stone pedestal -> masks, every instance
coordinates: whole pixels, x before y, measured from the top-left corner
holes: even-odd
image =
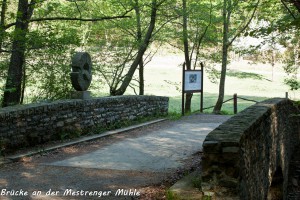
[[[75,91],[71,93],[71,98],[74,99],[91,99],[91,92],[89,91]]]

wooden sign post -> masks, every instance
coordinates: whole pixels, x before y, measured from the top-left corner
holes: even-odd
[[[187,70],[185,69],[185,65],[183,65],[182,86],[182,116],[184,116],[184,109],[185,105],[184,104],[185,102],[184,98],[185,100],[184,94],[189,93],[201,93],[200,102],[200,112],[203,112],[203,63],[201,63],[201,70]]]

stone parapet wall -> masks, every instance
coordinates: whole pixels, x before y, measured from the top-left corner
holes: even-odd
[[[223,187],[230,188],[237,193],[240,199],[267,199],[273,178],[276,171],[281,171],[283,178],[282,188],[283,196],[286,196],[287,192],[289,165],[293,152],[299,147],[300,141],[300,118],[293,115],[299,114],[299,109],[294,105],[292,101],[285,99],[271,99],[256,104],[246,109],[228,120],[213,131],[207,136],[203,144],[203,149],[204,153],[202,165],[203,169],[202,177],[204,184],[207,183]]]
[[[62,135],[67,133],[82,134],[87,133],[93,129],[102,129],[114,124],[132,121],[143,117],[160,116],[168,115],[168,97],[146,96],[117,96],[113,97],[94,98],[87,100],[65,100],[48,103],[31,104],[4,108],[0,109],[0,148],[7,150],[28,146],[31,146],[53,140],[61,139]]]

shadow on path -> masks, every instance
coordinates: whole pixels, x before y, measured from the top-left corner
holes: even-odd
[[[191,115],[183,118],[177,121],[169,121],[157,124],[155,128],[143,128],[94,141],[82,144],[77,147],[71,147],[42,156],[35,156],[26,159],[22,162],[11,163],[0,167],[0,199],[96,199],[101,197],[105,199],[130,199],[138,198],[137,193],[143,191],[142,188],[154,185],[159,185],[169,177],[187,164],[186,161],[198,152],[202,150],[202,144],[207,134],[221,123],[228,119],[230,116],[204,115]],[[20,190],[28,191],[28,196],[18,196],[12,194]],[[70,155],[62,152],[71,149],[76,153]],[[120,188],[122,191],[121,196],[113,196]],[[124,196],[129,189],[133,189],[128,194]],[[110,193],[110,196],[105,196],[105,192]]]

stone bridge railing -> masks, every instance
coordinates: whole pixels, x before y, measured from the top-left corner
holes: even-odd
[[[134,120],[145,117],[167,115],[168,111],[168,97],[146,96],[117,96],[113,97],[94,98],[86,100],[63,100],[50,103],[28,104],[28,105],[8,107],[0,109],[0,151],[7,151],[22,147],[31,146],[53,140],[61,139],[62,135],[71,134],[79,135],[83,133],[88,133],[95,128],[99,129],[103,129],[111,125]]]
[[[218,127],[207,136],[203,144],[203,148],[204,154],[202,164],[203,169],[202,180],[203,190],[215,190],[218,194],[218,188],[224,188],[232,190],[238,199],[261,200],[270,198],[275,195],[280,199],[287,199],[289,178],[289,166],[293,153],[298,148],[300,148],[300,122],[299,117],[295,117],[295,114],[299,114],[299,109],[294,105],[292,101],[285,99],[271,99],[256,104],[246,109]],[[271,192],[274,187],[275,191]]]

